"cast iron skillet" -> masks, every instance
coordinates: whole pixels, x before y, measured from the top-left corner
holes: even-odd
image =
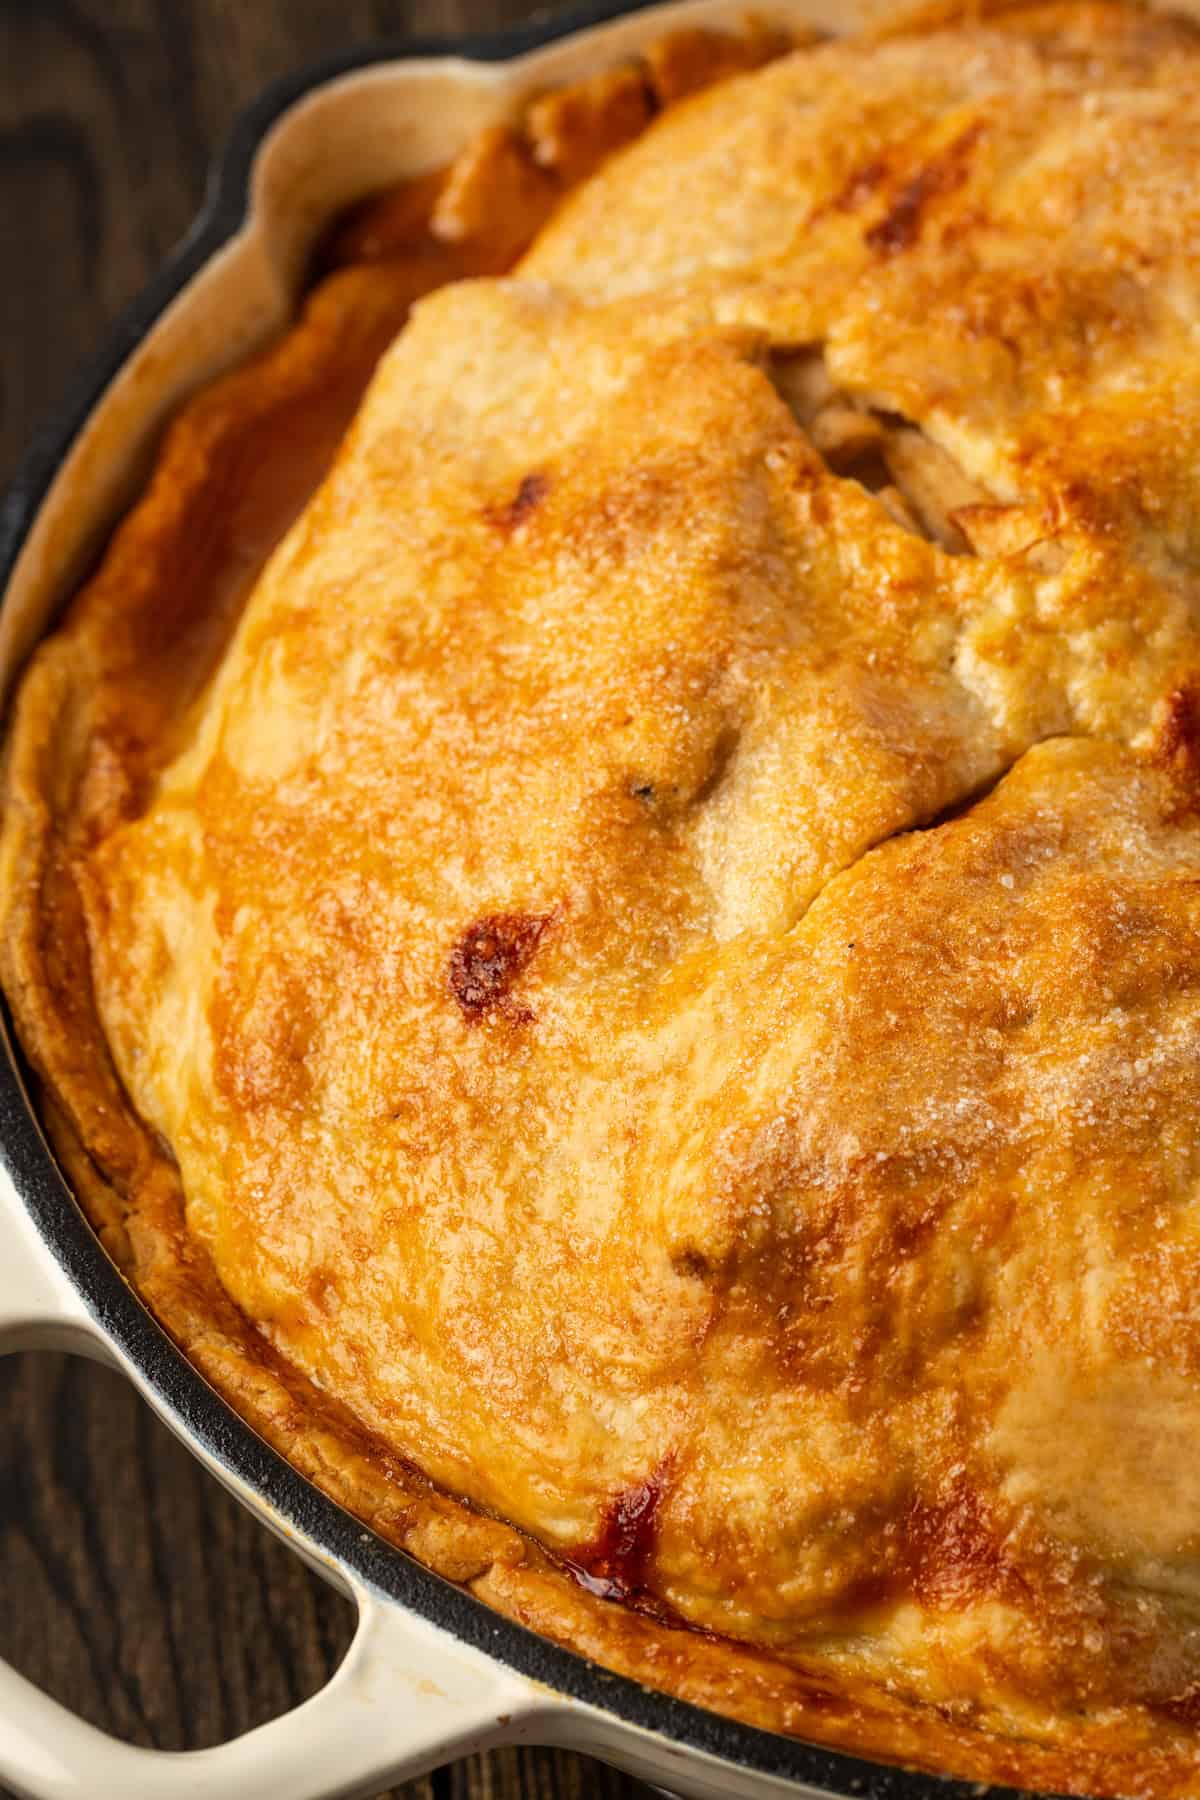
[[[812,1793],[874,1800],[973,1800],[984,1791],[1016,1800],[1016,1791],[920,1775],[758,1730],[620,1678],[512,1623],[368,1531],[270,1449],[206,1383],[147,1313],[100,1246],[60,1174],[36,1121],[6,1014],[5,1044],[0,1054],[0,1159],[38,1234],[102,1335],[183,1436],[232,1482],[266,1501],[278,1530],[303,1538],[361,1584],[525,1678],[689,1750],[719,1758],[737,1770],[790,1781]],[[453,56],[486,61],[503,61],[652,3],[604,3],[544,13],[502,34],[371,44],[309,65],[271,85],[240,117],[211,179],[202,212],[181,246],[116,324],[104,350],[75,386],[59,413],[36,437],[0,505],[0,594],[4,591],[37,513],[68,451],[111,381],[176,296],[244,223],[254,158],[269,129],[295,102],[332,79],[384,62],[417,57]],[[18,1772],[0,1767],[0,1778],[19,1779]]]

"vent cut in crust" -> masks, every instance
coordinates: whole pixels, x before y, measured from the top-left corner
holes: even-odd
[[[1051,1790],[1182,1798],[1200,1782],[1200,32],[1124,5],[1063,3],[788,50],[774,33],[682,34],[478,137],[449,170],[368,201],[329,236],[303,317],[273,351],[192,401],[166,438],[150,486],[21,684],[7,741],[0,970],[62,1163],[113,1257],[204,1374],[292,1462],[378,1531],[509,1615],[625,1674],[748,1721],[923,1768]]]

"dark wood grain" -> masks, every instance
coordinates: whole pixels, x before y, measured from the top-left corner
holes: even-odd
[[[288,1708],[324,1683],[349,1644],[351,1609],[255,1523],[203,1473],[116,1376],[73,1358],[24,1356],[0,1360],[0,1654],[85,1718],[130,1741],[169,1749],[220,1742]],[[531,10],[524,0],[0,0],[0,481],[119,308],[138,290],[185,228],[200,202],[207,169],[235,114],[266,82],[301,61],[371,37],[497,28]],[[411,1800],[631,1800],[648,1791],[598,1765],[556,1752],[521,1752],[476,1758],[400,1790]]]

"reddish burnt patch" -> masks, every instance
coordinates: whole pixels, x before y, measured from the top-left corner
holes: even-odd
[[[666,1463],[644,1481],[620,1492],[607,1508],[598,1536],[591,1544],[579,1548],[565,1559],[574,1576],[591,1592],[608,1599],[630,1602],[645,1591],[648,1567],[657,1542],[658,1516],[670,1467]]]
[[[1018,1567],[1005,1541],[1004,1532],[988,1503],[962,1474],[933,1495],[915,1495],[904,1513],[885,1525],[879,1538],[873,1568],[859,1577],[846,1592],[841,1602],[850,1613],[893,1603],[899,1598],[913,1598],[933,1611],[954,1612],[986,1598],[1007,1599],[1027,1604],[1031,1594],[1030,1571]]]
[[[709,1259],[699,1250],[690,1247],[686,1247],[672,1253],[671,1262],[675,1272],[684,1278],[703,1281],[711,1278],[714,1272]]]
[[[850,212],[858,209],[877,191],[887,178],[888,164],[885,158],[877,157],[859,166],[853,170],[831,203],[831,210]]]
[[[886,258],[912,248],[921,234],[927,212],[933,202],[951,193],[966,181],[970,165],[970,155],[983,130],[982,122],[976,122],[899,189],[884,216],[865,231],[864,238],[868,247]]]
[[[1172,819],[1195,810],[1200,799],[1200,678],[1190,677],[1162,699],[1156,716],[1152,755],[1154,762],[1168,774],[1176,791],[1176,804],[1170,809]]]
[[[889,1266],[896,1267],[918,1255],[934,1235],[940,1221],[940,1208],[936,1205],[926,1205],[923,1209],[915,1207],[907,1211],[902,1210],[892,1219],[884,1240],[885,1252]]]
[[[548,924],[549,915],[491,914],[472,923],[461,935],[451,951],[448,974],[450,991],[466,1019],[473,1023],[499,1009],[526,1021],[533,1016],[526,1008],[515,1008],[510,999],[510,988],[532,958]]]
[[[502,505],[488,508],[486,515],[490,524],[503,531],[511,532],[523,523],[539,506],[549,491],[549,478],[542,472],[534,471],[523,478],[513,498]]]
[[[916,1499],[903,1522],[903,1555],[908,1567],[912,1591],[923,1604],[942,1609],[961,1608],[982,1597],[1001,1595],[1012,1590],[1016,1574],[985,1502],[965,1480],[958,1481],[950,1491],[931,1500]]]

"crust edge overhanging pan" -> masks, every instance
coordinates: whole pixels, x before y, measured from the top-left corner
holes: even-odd
[[[358,1606],[359,1628],[343,1665],[322,1692],[295,1710],[216,1749],[173,1754],[127,1747],[78,1719],[0,1663],[0,1782],[35,1800],[79,1795],[244,1797],[248,1800],[332,1800],[332,1796],[374,1793],[476,1749],[521,1742],[577,1748],[683,1793],[714,1796],[859,1795],[875,1800],[979,1794],[978,1785],[921,1775],[757,1730],[616,1676],[505,1619],[365,1529],[267,1447],[211,1388],[155,1323],[101,1248],[60,1174],[39,1127],[8,1027],[0,1063],[0,1351],[53,1347],[90,1355],[122,1370],[161,1418],[240,1500]],[[113,331],[106,351],[48,430],[35,442],[0,507],[0,676],[6,695],[25,656],[77,584],[142,478],[161,427],[188,394],[257,350],[290,319],[314,241],[332,217],[368,190],[446,162],[472,131],[508,114],[518,97],[620,59],[672,25],[736,21],[745,9],[730,0],[688,0],[672,6],[581,7],[495,37],[363,48],[307,68],[274,85],[243,115],[213,176],[206,206],[188,238]],[[860,10],[831,0],[778,0],[755,10],[766,19],[844,31]]]

